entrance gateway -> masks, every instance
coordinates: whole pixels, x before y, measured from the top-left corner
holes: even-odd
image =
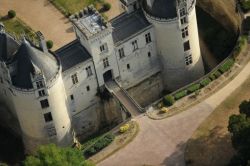
[[[107,82],[112,80],[113,78],[112,70],[109,70],[107,71],[103,74],[104,82]]]

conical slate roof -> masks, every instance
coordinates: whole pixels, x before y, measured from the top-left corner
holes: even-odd
[[[18,50],[15,55],[15,60],[17,63],[17,73],[13,79],[13,84],[18,87],[21,88],[29,89],[33,88],[30,76],[30,74],[34,74],[38,69],[43,73],[46,79],[46,80],[50,80],[52,78],[56,75],[59,68],[57,61],[51,54],[42,52],[42,51],[35,47],[30,45],[29,41],[24,40],[20,46]]]
[[[151,9],[149,9],[151,14],[155,16],[156,17],[170,19],[177,17],[176,4],[176,0],[155,0]]]
[[[0,61],[6,61],[11,58],[12,58],[15,51],[18,47],[18,43],[11,37],[8,34],[4,33],[0,33]]]

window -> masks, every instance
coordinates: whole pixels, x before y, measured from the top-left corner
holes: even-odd
[[[135,40],[132,42],[133,50],[134,52],[137,48],[138,50],[138,45],[137,40]]]
[[[193,63],[192,56],[191,54],[185,57],[185,61],[186,65],[189,65]]]
[[[188,33],[188,27],[184,27],[186,28],[182,29],[182,38],[186,38],[189,34]]]
[[[184,44],[184,51],[186,51],[190,50],[190,46],[189,41],[186,41]]]
[[[43,109],[49,107],[49,103],[47,99],[42,100],[40,102],[42,110]]]
[[[103,53],[101,52],[106,52],[108,50],[107,43],[106,43],[100,46],[100,52]]]
[[[104,68],[106,68],[110,65],[109,64],[108,58],[104,58],[103,61]]]
[[[36,82],[37,89],[43,88],[44,86],[43,82],[41,81],[37,81],[39,82]]]
[[[0,77],[0,82],[3,83],[3,79],[4,78]]]
[[[127,68],[129,71],[130,67],[130,64],[127,64]]]
[[[91,68],[91,66],[87,66],[89,67],[86,67],[87,76],[89,77],[93,75]]]
[[[78,79],[77,74],[73,74],[71,77],[72,81],[73,84],[77,84],[78,83]]]
[[[88,92],[90,90],[90,86],[87,86],[86,89]]]
[[[54,126],[51,126],[47,127],[47,133],[49,137],[51,137],[57,135],[56,130]]]
[[[183,17],[182,19],[181,17],[181,24],[183,24],[187,23],[187,17]]]
[[[49,122],[53,120],[51,112],[47,113],[45,113],[44,116],[45,122]]]
[[[180,17],[184,16],[186,13],[185,8],[181,8],[183,9],[180,9]]]
[[[124,48],[121,48],[118,50],[120,59],[124,57],[125,57]]]
[[[42,97],[46,95],[45,91],[43,90],[39,90],[41,91],[38,91],[39,96]]]
[[[151,38],[150,33],[147,33],[145,36],[146,42],[147,44],[151,42]]]
[[[70,99],[73,101],[74,100],[74,96],[72,95],[70,95]]]
[[[151,55],[151,52],[148,52],[148,56],[150,59]]]

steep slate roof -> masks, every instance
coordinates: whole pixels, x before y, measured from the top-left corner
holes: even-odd
[[[57,55],[61,62],[63,72],[78,64],[87,60],[91,58],[91,56],[87,50],[81,44],[78,40],[75,40],[68,44],[56,51],[56,55]]]
[[[15,50],[17,50],[18,46],[18,43],[11,37],[5,33],[0,33],[0,61],[7,61],[7,59],[12,58]]]
[[[14,85],[20,88],[30,89],[33,88],[30,76],[30,74],[35,72],[37,70],[42,71],[47,81],[53,78],[57,73],[59,69],[59,67],[57,61],[53,55],[48,54],[50,53],[45,53],[38,49],[30,45],[30,43],[25,40],[22,43],[15,55],[15,60],[17,63],[17,72],[16,76],[12,78],[13,84]]]
[[[140,10],[129,14],[125,13],[117,17],[112,20],[111,21],[112,26],[114,27],[113,34],[114,43],[117,43],[124,40],[128,38],[132,35],[146,28],[151,25],[146,19],[141,10]]]
[[[176,6],[176,4],[175,0],[155,0],[153,5],[152,8],[153,9],[148,9],[150,13],[154,16],[162,18],[166,18],[169,19],[177,17]]]

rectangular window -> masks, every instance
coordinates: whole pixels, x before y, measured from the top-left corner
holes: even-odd
[[[193,62],[192,55],[191,54],[185,57],[185,64],[188,65],[192,64]]]
[[[185,8],[181,8],[183,9],[180,9],[180,17],[184,16],[186,13]]]
[[[36,82],[37,89],[43,88],[44,86],[43,82],[41,81],[37,81],[39,82]]]
[[[133,50],[134,51],[138,49],[138,45],[137,40],[135,40],[132,42]]]
[[[87,66],[89,67],[86,67],[87,76],[89,77],[93,75],[91,68],[91,66]]]
[[[109,64],[108,58],[104,58],[103,61],[104,68],[106,68],[110,65]]]
[[[45,113],[44,116],[45,122],[49,122],[53,120],[51,112],[47,113]]]
[[[90,86],[87,86],[86,89],[88,92],[90,90]]]
[[[187,23],[187,17],[183,17],[182,19],[181,17],[181,24],[183,24]]]
[[[40,102],[42,110],[43,109],[44,109],[48,107],[49,107],[49,103],[47,99],[42,100]]]
[[[150,59],[151,55],[151,52],[148,52],[148,56]]]
[[[39,90],[38,93],[40,97],[42,97],[46,95],[45,90]]]
[[[123,59],[121,58],[125,57],[124,48],[121,48],[118,50],[120,59]]]
[[[77,73],[76,73],[71,76],[72,82],[73,84],[77,84],[78,82],[78,80]]]
[[[130,67],[130,64],[127,64],[127,68],[129,71]]]
[[[189,41],[186,41],[184,44],[184,51],[186,51],[190,50],[190,45]]]
[[[100,46],[100,52],[102,53],[103,52],[107,52],[108,48],[107,43],[106,43]]]
[[[147,44],[151,42],[151,37],[150,33],[147,33],[145,36],[146,42]]]
[[[45,128],[47,128],[47,133],[49,137],[51,137],[57,135],[57,133],[55,127],[56,126],[50,126]]]
[[[182,38],[186,38],[189,34],[188,33],[188,27],[186,27],[182,29]]]
[[[70,99],[73,101],[74,100],[74,96],[72,95],[70,95]]]

